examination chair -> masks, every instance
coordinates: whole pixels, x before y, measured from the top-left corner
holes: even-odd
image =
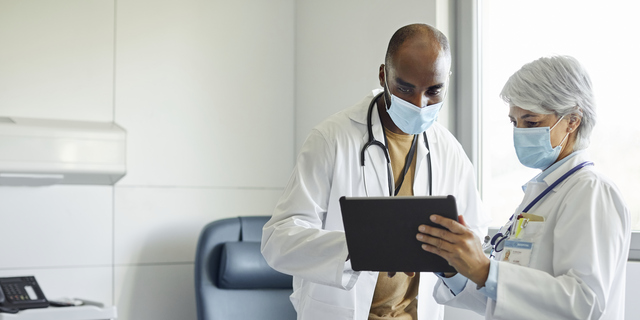
[[[195,277],[196,299],[198,320],[277,320],[296,319],[296,314],[288,297],[292,292],[292,277],[278,272],[269,267],[260,252],[260,244],[263,225],[269,220],[269,216],[246,216],[215,221],[205,226],[200,235],[197,247],[195,266]]]

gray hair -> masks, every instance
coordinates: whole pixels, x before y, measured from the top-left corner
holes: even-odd
[[[575,58],[568,56],[553,56],[541,58],[526,64],[509,78],[499,96],[511,106],[516,106],[534,113],[545,114],[554,114],[559,117],[574,114],[581,117],[581,123],[576,132],[576,142],[573,150],[585,149],[589,144],[591,133],[596,122],[595,104],[590,77],[584,68]]]

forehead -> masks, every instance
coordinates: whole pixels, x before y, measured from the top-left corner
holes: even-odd
[[[446,81],[450,67],[450,59],[446,53],[441,48],[437,41],[415,40],[407,40],[398,50],[392,58],[392,73],[396,76],[417,85],[431,86]]]
[[[547,115],[548,114],[543,114],[537,113],[515,106],[510,106],[509,111],[509,117],[516,118],[516,119],[520,118],[537,117],[542,117]]]

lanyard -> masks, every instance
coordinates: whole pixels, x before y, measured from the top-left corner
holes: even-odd
[[[586,161],[576,166],[564,174],[541,193],[532,201],[525,208],[522,212],[526,213],[545,196],[559,184],[565,180],[574,173],[579,170],[587,166],[594,165],[593,162]],[[509,218],[509,222],[505,226],[501,228],[499,232],[491,238],[490,244],[495,248],[492,250],[491,256],[493,256],[493,251],[499,252],[503,249],[495,249],[497,247],[502,243],[511,235],[512,229],[515,225],[513,222],[514,218],[518,219],[515,213]],[[487,236],[483,245],[483,248],[489,245],[489,240],[488,236]],[[505,231],[501,231],[506,227],[507,228]]]
[[[405,160],[405,164],[402,171],[398,185],[395,189],[394,196],[397,196],[403,184],[406,175],[410,167],[414,157],[416,149],[416,143],[418,139],[418,135],[414,135],[413,141]],[[386,145],[388,145],[387,137],[386,136],[386,132],[384,136]]]
[[[585,161],[576,166],[567,172],[558,179],[548,187],[530,203],[525,208],[522,213],[526,213],[545,196],[559,184],[574,173],[579,170],[587,166],[594,165],[593,162]]]

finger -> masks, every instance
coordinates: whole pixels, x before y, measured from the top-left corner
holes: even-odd
[[[419,233],[416,237],[417,239],[425,244],[436,248],[441,251],[450,252],[455,248],[455,246],[449,242],[446,241],[441,238]]]
[[[450,259],[452,254],[448,252],[430,244],[422,244],[422,249],[428,252],[433,253],[445,259],[451,265]]]
[[[415,276],[415,272],[404,272],[409,278],[413,278]]]
[[[387,272],[387,276],[390,278],[394,277],[396,273],[397,272]]]
[[[445,229],[433,227],[428,225],[420,225],[418,229],[421,233],[437,238],[439,238],[451,243],[456,243],[458,242],[457,235],[456,235]]]
[[[455,259],[455,254],[434,246],[430,244],[422,244],[421,248],[426,251],[437,255],[445,259],[449,265],[453,266],[452,261],[456,260]]]
[[[455,234],[462,234],[466,232],[468,228],[467,228],[461,224],[454,220],[437,215],[431,215],[430,220],[434,223],[438,224],[446,228],[450,231]]]

